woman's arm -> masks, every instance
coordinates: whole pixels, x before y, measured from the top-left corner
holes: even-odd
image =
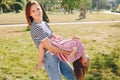
[[[58,35],[55,35],[53,32],[52,37],[53,38],[58,39],[58,38],[62,39],[63,38]]]
[[[63,50],[57,47],[52,45],[47,37],[46,40],[45,38],[42,42],[43,46],[43,48],[47,49],[52,52],[55,53],[59,53],[68,54],[69,56],[70,52]]]

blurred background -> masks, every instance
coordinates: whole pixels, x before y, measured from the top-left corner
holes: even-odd
[[[36,0],[41,3],[42,3],[42,4],[44,7],[46,11],[62,11],[66,13],[67,12],[72,14],[73,12],[73,10],[84,10],[95,11],[108,10],[116,12],[120,12],[120,0]],[[1,15],[3,13],[14,12],[18,13],[24,11],[26,2],[30,0],[0,0],[0,11]]]

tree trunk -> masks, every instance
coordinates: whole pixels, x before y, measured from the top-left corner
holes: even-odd
[[[83,19],[87,17],[86,16],[87,9],[82,7],[80,10],[79,19]]]

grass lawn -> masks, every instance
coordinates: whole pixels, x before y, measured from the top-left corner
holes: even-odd
[[[73,14],[66,14],[55,12],[47,12],[48,15],[51,22],[74,22],[79,21],[77,22],[82,21],[106,21],[110,20],[108,21],[120,20],[120,16],[118,15],[111,14],[101,13],[87,13],[86,18],[81,20],[75,20],[78,19],[79,13],[80,12],[76,12]],[[0,15],[0,24],[11,24],[22,23],[26,23],[25,15],[24,11],[23,13],[16,13],[18,14],[14,13],[5,13]]]
[[[85,47],[85,52],[88,53],[91,59],[90,61],[90,65],[89,70],[85,78],[85,80],[120,80],[120,23],[111,23],[109,24],[90,24],[70,25],[52,25],[50,26],[52,29],[56,34],[66,38],[71,38],[71,36],[75,34],[80,37],[81,41],[84,43]],[[38,53],[36,48],[30,36],[30,32],[28,31],[26,31],[26,27],[0,27],[0,80],[49,80],[44,68],[44,66],[41,70],[37,71],[34,69],[38,61]],[[70,15],[68,16],[72,16],[74,15]],[[65,80],[64,78],[63,76],[63,80]],[[90,13],[89,16],[90,14],[92,18],[92,16]],[[116,19],[118,19],[117,16]],[[93,21],[95,19],[94,17]],[[93,14],[96,15],[98,14]]]

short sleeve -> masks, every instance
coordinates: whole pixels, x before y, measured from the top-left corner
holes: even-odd
[[[52,34],[53,32],[47,23],[46,21],[45,23],[47,27],[48,27],[51,32]]]
[[[48,35],[43,29],[41,26],[36,24],[37,25],[33,25],[30,30],[31,30],[31,35],[33,40],[37,47],[38,48],[39,43],[44,39],[48,37]]]

